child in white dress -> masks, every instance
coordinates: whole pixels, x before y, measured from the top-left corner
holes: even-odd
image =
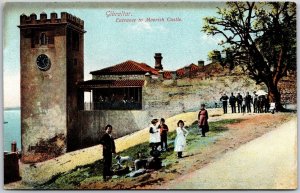
[[[161,141],[160,134],[158,127],[159,126],[158,119],[154,119],[151,121],[150,130],[149,128],[150,137],[149,142],[150,140],[150,146],[152,149],[153,150],[157,150],[160,145]]]
[[[174,147],[175,145],[174,151],[178,153],[177,154],[178,158],[182,158],[182,152],[183,152],[186,145],[186,136],[188,135],[188,131],[184,128],[184,122],[181,120],[179,120],[177,124],[178,128],[177,126],[176,131],[177,135],[174,142]]]

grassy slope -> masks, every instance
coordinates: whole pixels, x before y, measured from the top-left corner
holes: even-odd
[[[78,188],[80,184],[84,184],[102,181],[102,160],[96,162],[85,166],[78,167],[73,170],[69,172],[57,175],[53,179],[42,186],[35,187],[38,189],[74,189]],[[236,119],[230,119],[210,123],[210,130],[209,137],[201,138],[200,135],[197,135],[198,131],[197,123],[195,122],[188,128],[189,132],[187,139],[187,147],[184,153],[185,155],[189,154],[190,155],[198,153],[221,136],[223,132],[227,130],[226,128],[226,124],[234,123],[240,121]],[[163,158],[163,164],[166,165],[165,170],[171,166],[176,163],[177,159],[175,153],[171,150],[174,148],[173,144],[176,134],[174,130],[168,133],[169,147],[170,151],[162,154],[161,158]],[[149,145],[147,141],[129,148],[119,153],[121,155],[128,155],[134,158],[136,157],[137,152],[142,151],[147,156],[149,156]],[[119,179],[114,180],[122,180],[123,176]]]

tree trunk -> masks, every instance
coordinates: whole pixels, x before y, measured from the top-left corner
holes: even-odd
[[[267,83],[268,91],[268,97],[270,102],[275,102],[277,112],[278,111],[285,111],[286,109],[285,110],[281,103],[281,95],[276,84],[275,86],[273,83],[269,83],[268,85]]]

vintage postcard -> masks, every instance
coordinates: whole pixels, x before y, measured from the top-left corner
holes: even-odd
[[[97,189],[102,190],[152,190],[257,189],[297,189],[297,98],[296,87],[297,77],[296,66],[297,22],[295,1],[254,2],[240,1],[226,2],[220,1],[166,2],[5,2],[3,9],[3,76],[4,118],[3,122],[4,160],[4,189],[65,190]]]

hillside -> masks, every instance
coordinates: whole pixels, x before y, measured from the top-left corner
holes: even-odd
[[[242,91],[241,95],[245,94],[245,90],[248,90],[252,95],[253,89],[260,87],[262,89],[267,91],[266,86],[262,83],[255,87],[256,83],[248,77],[244,70],[239,66],[235,67],[231,72],[228,67],[223,67],[220,63],[216,62],[212,62],[200,68],[198,72],[193,74],[192,79],[195,79],[195,81],[201,81],[209,79],[216,80],[211,86],[214,87],[218,84],[221,84],[221,88],[218,90],[222,90],[222,86],[225,88],[229,86],[234,93]],[[297,76],[296,72],[289,72],[286,77],[283,77],[279,82],[278,87],[282,97],[282,104],[296,104],[297,100],[296,91],[297,91],[296,87],[297,83]],[[222,84],[222,82],[227,79],[230,80],[229,84],[233,83],[234,84],[241,84],[239,85],[234,85]],[[243,82],[247,82],[253,84],[252,86],[246,83]],[[224,92],[227,92],[228,89],[224,89]],[[244,90],[240,88],[245,88]]]
[[[26,173],[22,173],[23,181],[16,184],[5,185],[5,189],[18,188],[22,189],[26,188],[30,189],[35,188],[74,189],[148,189],[163,183],[203,167],[219,158],[228,151],[236,149],[243,144],[256,138],[276,128],[276,126],[288,121],[296,115],[290,114],[260,114],[230,114],[224,115],[220,114],[221,109],[209,110],[211,130],[205,139],[195,135],[196,129],[194,123],[197,112],[186,113],[178,115],[166,120],[172,132],[176,127],[175,125],[178,119],[183,119],[188,127],[190,132],[188,146],[183,160],[177,160],[175,154],[171,151],[163,155],[165,164],[167,166],[157,172],[147,173],[136,178],[121,178],[112,180],[104,184],[101,179],[101,160],[102,150],[101,146],[97,146],[69,153],[55,159],[40,163],[28,165],[22,165],[22,172],[25,168]],[[128,155],[126,152],[130,146],[131,148],[139,147],[140,143],[147,143],[141,147],[148,149],[148,128],[143,130],[116,140],[117,151],[123,155]],[[47,186],[38,186],[47,181]],[[170,136],[169,141],[173,138]]]

